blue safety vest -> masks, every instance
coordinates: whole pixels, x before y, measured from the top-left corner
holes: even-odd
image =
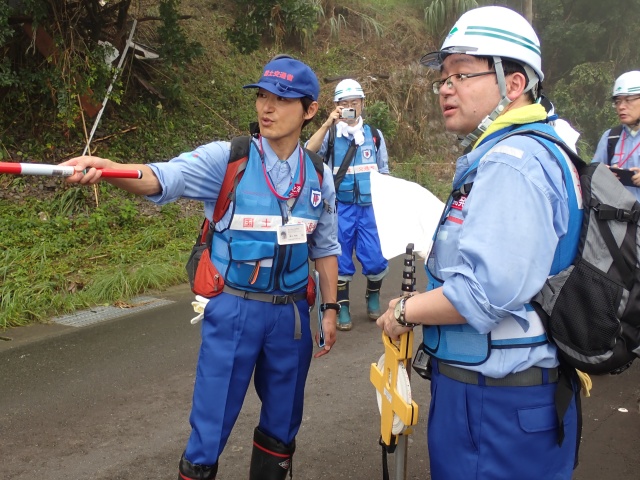
[[[514,317],[506,317],[490,334],[481,334],[468,324],[456,325],[424,326],[423,331],[423,342],[425,351],[435,358],[454,364],[467,365],[478,365],[484,363],[489,357],[492,349],[531,347],[546,344],[548,340],[541,319],[530,304],[526,304],[525,309],[529,327],[526,332]],[[569,225],[567,233],[558,243],[551,268],[550,275],[556,274],[571,264],[577,252],[583,210],[579,206],[579,199],[573,186],[575,182],[568,180],[573,178],[569,165],[571,161],[566,159],[554,143],[539,137],[531,137],[540,142],[555,158],[562,170],[569,198]],[[477,157],[466,172],[454,186],[454,192],[462,186],[473,181],[480,161],[488,151],[508,133],[520,130],[537,130],[558,137],[553,128],[546,124],[536,123],[499,131],[483,140],[483,144],[479,148],[484,152],[476,151]],[[456,199],[451,196],[448,200],[438,228],[434,236],[434,243],[437,239],[440,228],[446,225],[448,235],[447,242],[456,241],[459,230],[466,194]],[[443,282],[434,274],[437,243],[434,247],[425,267],[428,279],[427,291],[440,287]]]
[[[306,287],[308,276],[308,242],[286,245],[278,245],[278,227],[288,223],[303,223],[308,237],[315,230],[323,208],[320,182],[311,158],[305,153],[304,158],[304,176],[300,193],[295,199],[291,200],[292,206],[288,206],[286,201],[278,199],[271,190],[265,176],[262,159],[256,146],[252,143],[245,172],[235,191],[235,201],[229,208],[231,215],[228,228],[214,233],[212,244],[211,258],[214,265],[223,276],[226,284],[237,289],[254,292],[271,292],[277,290],[288,294],[298,291]],[[292,186],[300,183],[300,167],[293,178]],[[287,191],[283,197],[289,197]]]
[[[370,171],[378,171],[376,148],[375,144],[371,131],[371,127],[368,125],[363,125],[365,142],[356,149],[355,155],[349,166],[336,194],[337,200],[343,203],[363,205],[372,205],[371,193]],[[334,156],[333,175],[335,176],[338,172],[350,145],[351,141],[344,137],[336,137],[334,147]]]

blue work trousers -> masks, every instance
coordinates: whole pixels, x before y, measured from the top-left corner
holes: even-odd
[[[354,247],[356,256],[362,267],[362,273],[366,276],[374,276],[383,272],[388,266],[387,260],[383,257],[372,205],[363,206],[355,204],[347,204],[338,202],[338,239],[342,249],[342,253],[338,258],[339,276],[352,276],[355,272],[355,266],[352,258]]]
[[[294,339],[295,318],[293,305],[276,305],[260,301],[244,299],[224,292],[210,300],[206,307],[202,327],[202,341],[198,360],[190,421],[192,430],[184,456],[193,464],[212,465],[218,461],[241,409],[252,375],[256,391],[261,401],[260,431],[286,444],[292,443],[300,427],[303,411],[304,388],[311,360],[312,342],[309,321],[309,306],[306,300],[296,302],[300,316],[302,335],[301,339]]]
[[[471,385],[448,378],[438,372],[437,362],[433,362],[431,386],[431,400],[428,423],[428,443],[432,480],[569,480],[572,476],[577,445],[578,415],[574,396],[564,418],[565,439],[560,447],[557,442],[558,424],[554,399],[557,383],[523,387],[506,387]]]

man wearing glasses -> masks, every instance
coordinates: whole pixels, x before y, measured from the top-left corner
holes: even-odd
[[[606,164],[614,168],[633,171],[629,184],[625,184],[626,188],[640,201],[640,137],[638,133],[640,129],[640,71],[631,71],[623,74],[617,79],[614,85],[612,97],[612,105],[615,109],[621,124],[618,126],[604,132],[599,142],[592,161]]]
[[[388,272],[388,261],[383,257],[372,205],[370,182],[371,171],[389,174],[388,157],[385,141],[380,131],[364,123],[362,116],[365,96],[361,85],[353,79],[344,79],[336,85],[334,97],[335,108],[324,123],[305,145],[308,149],[320,154],[333,171],[336,192],[339,230],[338,238],[343,253],[338,258],[338,302],[341,306],[337,326],[338,330],[350,330],[352,326],[349,297],[349,285],[355,273],[355,267],[352,257],[354,249],[358,260],[362,266],[362,272],[367,278],[366,296],[368,317],[375,321],[380,315],[380,291],[383,278]]]
[[[547,278],[571,264],[577,250],[582,213],[576,170],[554,142],[525,133],[535,131],[559,139],[540,100],[542,75],[540,42],[531,25],[517,12],[503,7],[491,6],[470,10],[460,17],[447,36],[440,50],[425,55],[420,63],[435,70],[439,78],[433,84],[447,131],[457,134],[466,152],[457,160],[452,192],[434,237],[434,244],[426,263],[428,279],[427,291],[390,302],[390,307],[376,322],[393,340],[416,326],[422,326],[423,344],[418,348],[431,359],[431,400],[427,425],[431,479],[435,480],[538,480],[543,479],[570,480],[574,468],[579,438],[578,384],[576,371],[560,371],[556,347],[548,341],[542,321],[531,306],[531,300],[542,288]]]

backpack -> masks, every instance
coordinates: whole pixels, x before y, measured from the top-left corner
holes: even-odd
[[[607,140],[607,164],[612,165],[615,152],[615,147],[619,140],[623,129],[623,125],[619,125],[612,128],[609,132]]]
[[[640,205],[635,198],[602,163],[587,164],[565,144],[550,134],[535,130],[518,130],[506,135],[502,139],[512,135],[527,135],[537,140],[555,157],[547,142],[552,142],[563,150],[575,166],[579,174],[584,212],[577,253],[571,264],[555,275],[550,276],[540,292],[532,299],[531,304],[542,320],[549,340],[557,346],[561,365],[574,368],[588,374],[599,375],[620,373],[628,368],[636,357],[640,356],[640,234],[638,227],[640,219]],[[453,197],[468,194],[473,185],[472,181],[453,193]]]
[[[576,167],[580,180],[584,210],[577,255],[568,267],[547,279],[544,286],[531,303],[543,321],[549,338],[557,347],[561,363],[592,375],[617,374],[627,369],[636,357],[640,356],[640,231],[637,226],[640,219],[640,205],[635,198],[602,163],[586,164],[565,144],[552,136],[538,131],[528,130],[517,134],[540,137],[561,147]]]
[[[187,272],[192,292],[195,294],[210,298],[222,292],[224,280],[210,260],[210,249],[213,237],[214,229],[210,221],[206,217],[202,224],[197,238],[185,267]],[[228,209],[231,202],[235,200],[235,191],[244,173],[248,160],[252,136],[238,136],[231,140],[230,155],[218,198],[215,205],[212,221],[214,225],[223,218]],[[313,163],[321,185],[322,181],[324,168],[322,158],[315,153],[305,149]]]

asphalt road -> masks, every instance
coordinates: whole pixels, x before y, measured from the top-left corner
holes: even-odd
[[[185,285],[154,296],[176,301],[170,305],[79,328],[50,324],[0,331],[0,336],[13,339],[0,342],[0,464],[3,478],[18,480],[48,479],[123,480],[176,480],[177,464],[190,431],[188,420],[199,340],[199,327],[190,325],[192,294]],[[374,389],[369,380],[370,365],[383,353],[380,332],[366,317],[364,303],[365,282],[360,275],[352,285],[353,331],[339,333],[338,342],[329,355],[313,360],[306,391],[305,417],[298,438],[294,466],[294,480],[338,479],[382,479],[381,450],[379,446],[379,416]],[[575,473],[574,480],[640,479],[640,361],[620,377],[594,377],[592,396],[583,399],[584,426],[580,465]],[[259,402],[252,387],[220,463],[219,480],[247,479],[253,429],[258,422]],[[413,375],[412,392],[420,407],[420,421],[410,437],[407,479],[429,479],[425,429],[429,398],[428,382]],[[402,262],[396,259],[383,286],[383,300],[388,301],[400,288]],[[418,285],[424,285],[424,273],[419,271]],[[391,479],[394,475],[392,455],[390,459]]]

